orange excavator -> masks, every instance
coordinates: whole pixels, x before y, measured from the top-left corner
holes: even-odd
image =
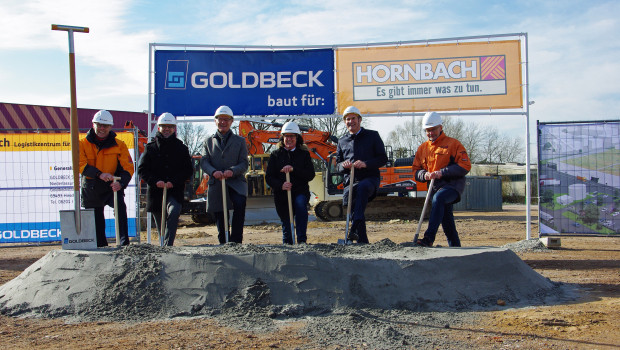
[[[336,144],[339,140],[330,133],[302,126],[300,126],[303,139],[311,154],[311,158],[319,159],[326,163],[329,155],[336,151]],[[251,122],[243,120],[239,122],[239,135],[245,138],[248,149],[248,153],[251,155],[265,154],[264,144],[268,143],[274,145],[278,142],[280,135],[280,130],[259,130],[254,128]],[[269,125],[277,128],[281,128],[283,124],[277,123],[270,123]]]
[[[380,168],[381,182],[377,198],[368,205],[365,215],[371,220],[381,220],[397,218],[406,219],[419,217],[420,212],[425,198],[426,184],[415,182],[411,166],[414,158],[402,158],[394,161],[390,160],[387,166]],[[310,184],[313,198],[311,198],[316,216],[325,221],[342,220],[344,211],[342,205],[343,181],[343,175],[336,171],[336,160],[337,138],[327,132],[300,126],[303,139],[309,150],[312,158],[319,159],[323,162],[325,171],[318,173]],[[278,130],[260,130],[253,127],[252,122],[246,121],[239,121],[239,135],[245,137],[250,157],[250,166],[247,175],[250,196],[271,196],[271,191],[267,185],[264,177],[269,155],[265,153],[265,144],[276,145],[279,139],[281,123],[270,123]],[[392,159],[392,149],[388,147],[388,158]],[[409,197],[410,193],[415,193],[417,197]]]

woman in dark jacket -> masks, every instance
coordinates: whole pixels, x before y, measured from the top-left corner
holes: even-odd
[[[309,182],[316,176],[309,152],[303,142],[300,129],[295,122],[287,122],[282,128],[277,150],[271,153],[266,172],[266,182],[272,188],[277,213],[282,222],[283,244],[292,244],[291,223],[289,217],[287,191],[291,191],[292,204],[296,227],[297,243],[306,243],[306,234],[308,218],[307,206],[310,197]],[[286,182],[286,172],[290,177],[290,182]]]

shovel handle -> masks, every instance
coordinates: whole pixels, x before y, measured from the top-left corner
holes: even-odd
[[[161,215],[160,234],[160,246],[163,247],[164,245],[164,238],[166,226],[167,202],[167,186],[165,185],[163,189],[162,200],[162,211]]]
[[[419,219],[416,231],[414,236],[413,243],[417,242],[421,228],[421,227],[424,217],[429,201],[431,197],[435,179],[431,179],[430,183],[428,186],[426,198],[423,207],[420,219]]]
[[[229,241],[229,237],[228,218],[227,197],[227,193],[226,182],[224,177],[223,176],[221,180],[222,186],[223,208],[224,221],[225,237],[225,242],[228,243]]]
[[[115,225],[115,229],[116,243],[117,247],[120,247],[121,243],[120,242],[120,224],[118,218],[118,192],[114,190],[114,209]],[[118,182],[121,178],[122,177],[113,177],[113,182]]]
[[[348,238],[349,228],[349,224],[351,212],[352,202],[353,187],[354,181],[354,177],[355,167],[352,165],[350,169],[350,180],[348,198],[347,210],[346,225],[344,241],[346,242]]]
[[[292,243],[295,244],[295,230],[293,216],[292,200],[291,189],[287,190],[288,201],[289,217],[291,227]],[[286,182],[290,182],[290,176],[289,172],[286,172]]]

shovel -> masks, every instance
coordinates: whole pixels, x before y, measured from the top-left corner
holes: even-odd
[[[116,244],[117,248],[121,246],[120,239],[120,224],[118,218],[118,191],[114,191],[114,208],[115,226]],[[122,178],[120,177],[113,177],[113,183],[115,183]]]
[[[79,141],[78,114],[76,92],[75,58],[74,41],[74,33],[89,33],[89,28],[54,24],[53,23],[50,29],[60,31],[68,31],[69,57],[69,73],[71,102],[70,119],[71,154],[73,174],[74,206],[74,210],[60,210],[59,212],[62,243],[62,249],[96,249],[96,229],[94,223],[94,211],[91,209],[81,210],[80,201],[79,166]]]
[[[435,179],[431,179],[430,183],[428,187],[426,198],[423,207],[420,219],[417,226],[417,229],[414,236],[413,242],[416,243],[418,239],[419,234],[424,217],[429,201],[431,197],[433,187]]]
[[[296,243],[295,236],[295,228],[293,218],[292,200],[291,193],[291,189],[287,190],[288,202],[289,216],[291,228],[292,242],[294,244]],[[286,181],[290,183],[290,175],[287,171],[286,176]]]
[[[338,244],[346,245],[352,243],[348,239],[349,228],[349,224],[351,215],[352,199],[354,179],[354,174],[355,168],[352,164],[350,172],[350,182],[349,187],[348,200],[346,220],[346,227],[344,240],[340,240],[339,239]]]
[[[162,199],[162,212],[161,216],[160,235],[160,246],[163,247],[164,245],[164,236],[166,227],[167,201],[167,187],[166,182],[164,185]]]
[[[227,198],[227,191],[224,177],[223,176],[221,180],[222,186],[223,206],[224,221],[225,237],[225,242],[228,243],[229,241],[229,236],[228,219]]]

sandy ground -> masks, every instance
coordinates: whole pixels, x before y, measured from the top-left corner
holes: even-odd
[[[443,323],[442,313],[430,313],[412,321],[378,320],[393,330],[417,326],[425,335],[425,343],[403,343],[401,348],[445,348],[448,339],[451,348],[516,349],[596,349],[615,348],[620,342],[620,238],[616,237],[562,237],[562,248],[540,252],[516,252],[533,269],[554,281],[579,286],[580,297],[570,304],[513,309],[506,306],[495,311],[471,312],[472,318],[464,317],[458,325]],[[317,331],[307,332],[308,320],[293,318],[270,330],[250,330],[240,322],[237,328],[230,321],[224,325],[211,318],[178,319],[165,321],[133,322],[90,322],[72,323],[62,319],[25,319],[0,316],[0,348],[25,349],[79,349],[115,349],[138,348],[173,349],[226,349],[273,348],[292,349],[325,348],[318,341]],[[502,212],[483,213],[469,212],[457,213],[457,225],[464,246],[500,246],[525,239],[525,206],[506,206]],[[30,246],[26,247],[0,247],[0,285],[21,274],[24,269],[57,246]],[[411,241],[417,222],[392,221],[368,223],[368,232],[371,243],[387,238],[397,243]],[[178,231],[177,245],[215,244],[217,240],[214,226],[199,227],[186,220]],[[311,222],[308,231],[309,243],[333,243],[344,235],[344,222]],[[264,244],[281,242],[281,233],[278,224],[246,226],[244,243]],[[370,339],[352,342],[330,343],[326,348],[333,349],[353,348],[357,349],[378,348]],[[372,318],[363,312],[348,314],[349,318]],[[436,244],[445,245],[445,239],[440,232]],[[533,227],[532,232],[536,237],[537,227]],[[343,327],[340,332],[352,331]]]

